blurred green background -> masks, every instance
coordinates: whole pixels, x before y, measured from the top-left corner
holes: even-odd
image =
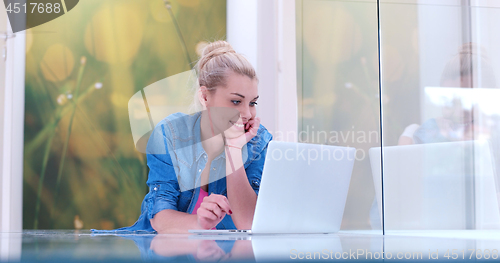
[[[147,192],[146,180],[148,172],[145,155],[135,150],[128,115],[128,101],[136,92],[157,81],[190,69],[194,65],[189,63],[172,18],[162,0],[84,0],[64,16],[27,31],[26,62],[26,89],[23,205],[23,228],[28,229],[64,229],[83,228],[109,229],[131,225],[139,217],[141,201]],[[177,0],[171,1],[172,13],[184,37],[190,58],[195,61],[206,42],[226,38],[226,0]]]

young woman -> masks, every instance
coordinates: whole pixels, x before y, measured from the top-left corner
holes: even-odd
[[[484,125],[487,121],[483,120],[483,125],[474,124],[472,109],[468,109],[462,105],[462,98],[456,98],[447,105],[442,107],[442,116],[426,120],[422,125],[412,124],[407,127],[399,139],[398,145],[420,144],[446,142],[472,140],[480,133],[484,136],[490,138],[490,128]],[[493,67],[492,66],[485,50],[475,43],[467,43],[460,47],[458,53],[451,58],[447,63],[441,75],[440,87],[446,87],[470,89],[485,88],[496,88],[496,81]]]
[[[260,123],[260,119],[255,115],[258,96],[258,79],[252,66],[242,55],[235,52],[228,42],[218,41],[208,45],[204,50],[197,67],[199,85],[195,95],[195,105],[199,112],[189,115],[181,113],[172,114],[157,124],[148,142],[147,151],[147,163],[150,169],[147,183],[150,190],[143,200],[140,218],[133,226],[119,229],[115,231],[142,231],[162,233],[185,233],[190,229],[247,229],[251,228],[267,146],[272,136]]]

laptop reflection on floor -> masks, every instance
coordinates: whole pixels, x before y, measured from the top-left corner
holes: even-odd
[[[355,158],[355,148],[313,144],[271,141],[268,146],[259,193],[257,201],[251,230],[189,230],[190,233],[199,234],[240,234],[244,233],[253,234],[308,233],[336,233],[340,228]]]
[[[498,185],[493,156],[488,141],[477,140],[473,141],[462,141],[383,147],[383,166],[384,222],[386,230],[455,230],[478,229],[500,229],[500,212],[497,197]],[[382,190],[381,183],[382,177],[380,160],[381,156],[381,147],[376,147],[369,150],[371,164],[379,212],[381,217]]]

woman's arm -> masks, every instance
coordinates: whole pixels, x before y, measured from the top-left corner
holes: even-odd
[[[201,229],[198,223],[197,215],[168,209],[158,212],[150,221],[152,226],[159,234],[172,233],[187,233],[189,229]]]
[[[408,126],[407,126],[404,131],[399,138],[398,143],[398,145],[410,145],[414,144],[413,136],[415,132],[420,126],[417,124],[412,124]]]
[[[226,170],[227,196],[233,213],[232,215],[232,219],[237,229],[250,229],[252,224],[257,199],[257,195],[254,190],[250,185],[243,163],[242,153],[240,149],[232,147],[226,147]]]
[[[170,209],[166,209],[159,212],[150,220],[151,225],[159,234],[170,233],[186,233],[191,229],[210,229],[215,227],[223,218],[227,214],[232,214],[231,208],[226,197],[222,195],[212,194],[210,196],[204,197],[203,201],[197,211],[197,214],[191,214]]]
[[[247,132],[241,136],[231,139],[226,138],[226,144],[225,148],[226,158],[226,173],[227,195],[233,212],[232,219],[237,229],[250,229],[252,225],[257,199],[258,185],[255,185],[255,190],[250,184],[250,178],[260,181],[263,163],[267,148],[267,145],[258,156],[259,161],[254,160],[247,169],[251,172],[247,176],[247,171],[244,166],[243,161],[241,148],[254,137],[256,136],[260,125],[260,118],[258,117],[247,122]]]

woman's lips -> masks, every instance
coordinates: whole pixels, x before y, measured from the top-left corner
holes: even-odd
[[[233,126],[239,130],[243,130],[244,128],[246,123],[235,123],[231,121],[230,122]]]

